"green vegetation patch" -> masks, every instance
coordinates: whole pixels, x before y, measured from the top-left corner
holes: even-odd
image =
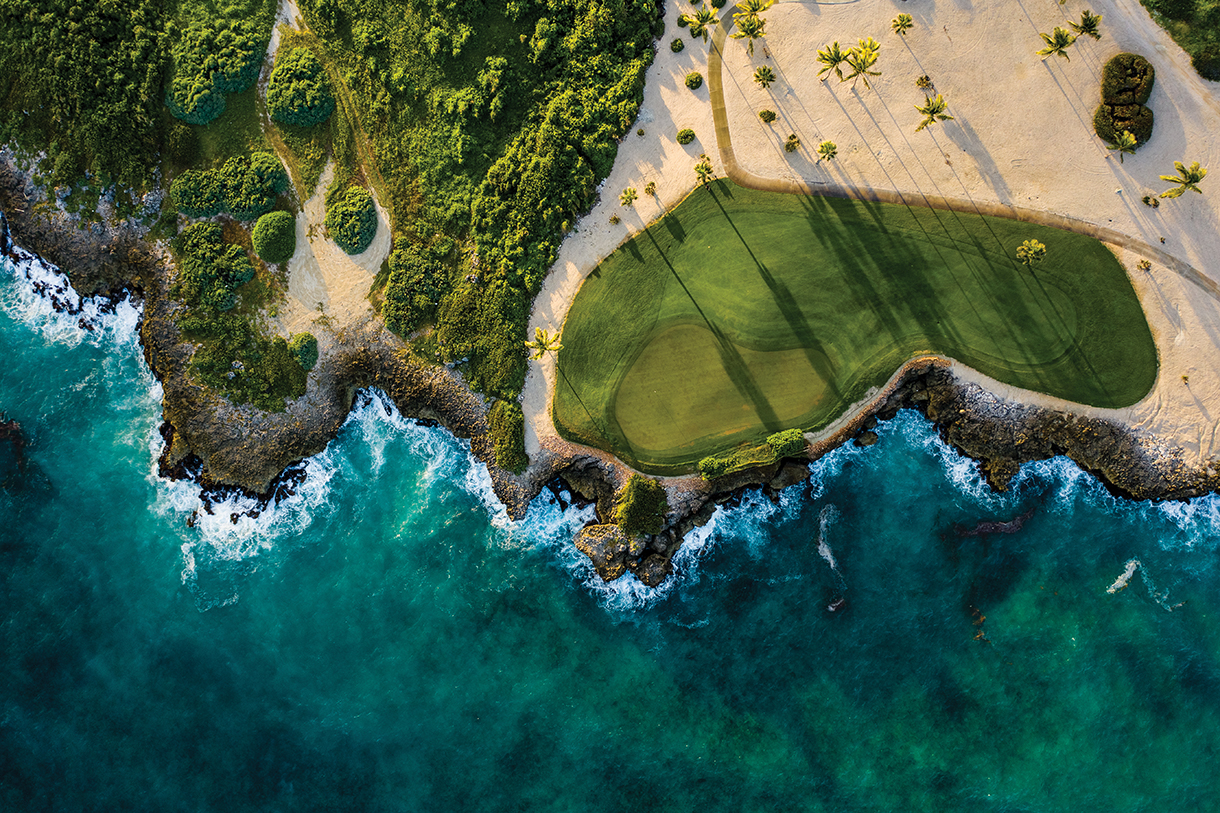
[[[1139,145],[1146,143],[1151,137],[1154,121],[1153,111],[1146,106],[1155,82],[1155,69],[1144,57],[1135,54],[1120,53],[1109,60],[1104,67],[1101,88],[1102,102],[1095,111],[1094,126],[1096,134],[1108,143],[1115,143],[1124,131],[1132,133]]]
[[[807,445],[801,430],[793,428],[768,436],[764,442],[759,444],[748,444],[724,453],[707,456],[698,462],[697,469],[704,480],[711,480],[730,473],[773,463],[786,457],[796,457],[804,454],[807,450]]]
[[[429,247],[408,244],[394,250],[389,257],[389,279],[381,312],[389,329],[405,337],[417,329],[434,316],[441,295],[448,290],[447,261],[453,244],[445,241]]]
[[[268,111],[273,120],[301,127],[309,127],[323,123],[332,115],[335,109],[335,100],[322,64],[309,48],[296,47],[287,51],[286,55],[279,57],[269,79],[266,98]]]
[[[191,217],[210,217],[226,210],[238,220],[251,220],[269,211],[274,205],[277,197],[288,190],[288,176],[275,153],[258,152],[249,157],[241,156],[230,158],[220,170],[186,170],[175,179],[170,188],[171,200],[181,213]]]
[[[1157,372],[1156,350],[1142,310],[1122,267],[1102,243],[1085,236],[1010,220],[903,206],[745,190],[721,179],[695,191],[675,210],[621,247],[587,278],[570,310],[562,335],[554,418],[561,435],[609,451],[650,474],[689,472],[701,458],[757,443],[784,429],[816,430],[830,423],[912,357],[933,352],[953,357],[1003,382],[1093,406],[1120,407],[1135,403],[1151,389]],[[1047,245],[1047,257],[1030,272],[1016,261],[1017,246],[1032,237]]]
[[[230,0],[220,3],[209,0],[183,0],[180,10],[181,32],[171,51],[172,77],[167,90],[166,103],[174,117],[191,124],[206,125],[219,117],[226,108],[226,95],[244,92],[253,85],[258,76],[269,39],[276,3],[266,0]]]
[[[349,255],[359,254],[367,249],[376,234],[377,224],[376,210],[372,196],[365,188],[358,186],[350,186],[339,195],[334,196],[326,211],[325,226],[332,240]]]
[[[633,473],[617,495],[614,520],[624,534],[629,537],[658,534],[663,529],[665,516],[668,511],[667,493],[657,480]]]
[[[256,254],[267,263],[276,264],[287,262],[295,253],[296,237],[296,222],[291,213],[284,211],[274,211],[261,216],[258,220],[252,232],[252,244]]]
[[[309,371],[316,365],[319,356],[318,343],[316,337],[306,331],[292,336],[288,343],[288,347],[293,357],[304,370]]]
[[[1153,17],[1191,57],[1192,64],[1199,74],[1209,80],[1220,81],[1220,7],[1212,0],[1141,0],[1142,4],[1150,11]]]
[[[524,470],[529,463],[524,446],[524,422],[522,410],[515,401],[497,400],[489,410],[488,419],[497,467],[518,473]]]

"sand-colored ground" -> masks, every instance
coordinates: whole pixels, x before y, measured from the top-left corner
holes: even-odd
[[[1137,428],[1152,443],[1182,447],[1191,463],[1219,455],[1220,399],[1220,158],[1220,85],[1199,79],[1185,55],[1134,0],[1058,3],[1053,0],[995,3],[861,2],[828,4],[794,0],[778,4],[766,13],[768,34],[750,58],[740,40],[724,42],[723,87],[733,157],[745,173],[808,185],[896,192],[915,206],[924,195],[982,204],[1012,205],[1069,217],[1127,236],[1115,249],[1130,272],[1158,343],[1162,370],[1152,394],[1124,411],[1090,409],[1002,385],[958,364],[958,373],[1013,399],[1109,418]],[[659,58],[650,71],[641,118],[647,137],[627,136],[600,203],[568,238],[536,304],[531,325],[556,332],[582,279],[629,234],[661,212],[654,201],[637,202],[634,213],[618,205],[618,190],[656,180],[663,206],[673,205],[696,183],[692,165],[706,151],[722,175],[725,167],[712,129],[707,85],[692,94],[681,82],[691,68],[707,73],[707,48],[673,25],[684,4],[670,9]],[[1152,140],[1120,164],[1091,130],[1103,62],[1120,51],[1140,52],[1154,64],[1158,77],[1149,104],[1157,118]],[[817,78],[816,50],[836,39],[844,48],[871,34],[882,45],[872,90]],[[554,438],[548,401],[553,385],[553,357],[532,365],[525,387],[528,450]],[[1072,60],[1038,58],[1039,33],[1077,18],[1085,7],[1103,15],[1101,41],[1082,37],[1069,51]],[[1201,184],[1206,194],[1165,201],[1155,210],[1139,202],[1143,195],[1169,188],[1156,176],[1173,173],[1174,160],[1199,161],[1216,175]],[[929,74],[956,119],[915,134],[923,94],[913,83],[920,74]],[[916,25],[904,40],[890,31],[890,20],[899,12],[911,13]],[[771,65],[779,80],[765,91],[750,78],[758,65]],[[837,143],[836,161],[816,163],[815,146],[824,139]],[[681,126],[693,126],[700,139],[684,150],[672,138]],[[791,132],[801,138],[802,150],[788,154],[781,146]],[[682,54],[670,54],[666,43],[678,34],[688,43]],[[777,111],[780,120],[765,126],[756,116],[763,107]],[[1135,269],[1143,257],[1157,259],[1149,273]],[[624,219],[618,228],[607,223],[614,212]]]

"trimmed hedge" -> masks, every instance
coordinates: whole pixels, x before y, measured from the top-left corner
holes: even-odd
[[[676,139],[679,144],[686,145],[695,140],[696,136],[695,132],[691,129],[685,128],[678,131]]]
[[[313,52],[309,48],[297,47],[278,59],[270,77],[266,97],[268,110],[272,119],[300,127],[308,127],[323,123],[332,115],[335,109],[335,101],[324,67]]]
[[[389,259],[389,274],[382,311],[387,327],[400,336],[407,336],[435,314],[437,303],[448,286],[447,273],[443,260],[450,247],[440,246],[429,248],[409,244],[393,251]]]
[[[671,52],[678,53],[684,50],[685,46],[683,40],[676,38],[670,42],[670,46]]]
[[[311,333],[304,332],[293,335],[288,343],[288,348],[291,354],[305,371],[311,370],[316,364],[319,356],[317,339]]]
[[[218,174],[212,171],[186,170],[176,177],[170,187],[170,199],[179,212],[189,217],[196,218],[212,217],[220,213],[224,207],[224,191]]]
[[[618,494],[614,511],[614,520],[625,535],[632,537],[643,535],[654,535],[660,533],[664,526],[664,519],[668,509],[666,492],[658,480],[633,473]]]
[[[703,77],[698,71],[691,71],[685,78],[685,83],[688,88],[694,91],[703,85]]]
[[[287,262],[294,255],[296,242],[295,219],[288,211],[272,211],[260,217],[252,231],[252,242],[256,254],[267,263],[276,264]]]
[[[375,236],[377,227],[377,217],[372,195],[362,186],[351,186],[341,195],[336,197],[328,208],[325,220],[325,226],[332,240],[349,255],[359,254],[366,250]]]
[[[1153,112],[1145,104],[1149,98],[1155,81],[1155,70],[1147,60],[1137,54],[1121,53],[1109,60],[1104,67],[1101,89],[1102,103],[1095,111],[1093,123],[1096,134],[1108,143],[1114,143],[1123,131],[1130,131],[1140,146],[1151,138],[1154,122]]]
[[[794,428],[770,435],[760,444],[745,446],[728,453],[704,457],[697,465],[698,471],[704,480],[711,480],[730,473],[773,463],[785,457],[800,457],[806,454],[807,447],[802,431]]]
[[[528,464],[529,460],[524,447],[524,423],[522,410],[516,401],[496,400],[487,414],[497,467],[516,473],[523,471]]]

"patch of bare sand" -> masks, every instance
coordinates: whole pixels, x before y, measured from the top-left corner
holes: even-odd
[[[273,320],[276,331],[286,337],[297,332],[308,331],[314,333],[322,350],[329,346],[334,333],[372,317],[373,311],[367,296],[377,273],[390,251],[391,236],[386,213],[377,205],[377,232],[370,246],[360,254],[348,256],[325,232],[325,191],[333,177],[333,164],[328,164],[312,197],[306,201],[296,220],[296,250],[288,264],[288,288],[285,302],[278,307],[278,314]]]
[[[1220,181],[1204,180],[1202,197],[1192,193],[1152,210],[1139,198],[1169,188],[1158,176],[1173,173],[1173,161],[1196,161],[1220,174],[1220,87],[1199,78],[1184,54],[1134,0],[973,4],[864,2],[853,3],[781,2],[767,12],[769,34],[750,56],[740,41],[728,40],[724,48],[724,87],[733,151],[742,168],[759,176],[903,193],[914,205],[923,194],[1030,208],[1077,218],[1131,236],[1132,246],[1115,249],[1129,271],[1153,330],[1162,363],[1157,385],[1141,403],[1123,410],[1096,410],[1003,385],[959,364],[958,374],[1008,398],[1116,420],[1157,442],[1181,447],[1198,463],[1220,454],[1220,308],[1215,281],[1220,279]],[[658,187],[683,190],[660,201],[668,207],[693,186],[692,155],[676,162],[671,145],[652,142],[632,148],[629,136],[599,205],[588,218],[596,225],[567,238],[530,323],[557,332],[583,277],[639,223],[626,218],[617,233],[602,225],[616,206],[610,194],[646,167],[659,174]],[[1104,61],[1123,50],[1146,55],[1158,72],[1150,103],[1157,121],[1151,141],[1119,163],[1091,130]],[[718,159],[707,109],[682,96],[681,75],[693,67],[706,73],[706,48],[687,46],[684,63],[661,54],[649,74],[644,109],[651,114],[670,103],[669,117],[701,121],[699,149]],[[816,50],[836,39],[845,48],[870,34],[882,44],[872,90],[817,78]],[[554,376],[552,357],[532,366],[526,384],[527,443],[555,436],[548,402]],[[1086,6],[1104,15],[1100,42],[1083,36],[1069,51],[1071,60],[1038,58],[1039,32],[1067,26]],[[913,80],[928,74],[956,119],[913,132],[921,117],[913,107],[925,99]],[[900,11],[912,14],[916,26],[904,39],[890,32],[889,21]],[[770,65],[779,79],[766,91],[752,81],[755,67]],[[838,159],[818,164],[814,150],[822,139],[837,143]],[[1154,262],[1150,272],[1136,270],[1137,261],[1163,250],[1174,262]],[[670,12],[663,42],[686,33],[672,24],[679,9]],[[756,115],[763,107],[778,111],[779,120],[765,126]],[[781,147],[791,132],[801,139],[802,149],[790,154]],[[1202,284],[1188,280],[1180,269],[1199,271]],[[638,215],[655,219],[660,209],[639,208]]]

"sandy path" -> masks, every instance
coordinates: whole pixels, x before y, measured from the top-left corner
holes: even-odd
[[[1198,462],[1216,455],[1220,405],[1220,341],[1220,189],[1163,203],[1156,211],[1139,202],[1141,195],[1167,188],[1156,176],[1171,173],[1174,159],[1214,166],[1220,146],[1220,94],[1192,71],[1188,59],[1134,0],[1104,0],[1090,6],[1104,16],[1101,42],[1083,38],[1071,49],[1071,61],[1037,58],[1038,34],[1079,16],[1078,3],[1029,2],[977,10],[961,6],[905,6],[867,1],[849,4],[783,3],[767,12],[769,35],[750,58],[742,44],[729,39],[724,47],[723,86],[725,113],[719,132],[732,137],[703,147],[724,173],[723,147],[734,172],[777,182],[788,191],[863,192],[863,197],[966,208],[1036,219],[1109,239],[1130,270],[1142,256],[1153,262],[1151,273],[1133,271],[1132,277],[1157,341],[1163,367],[1155,389],[1143,402],[1125,410],[1094,410],[996,383],[958,364],[959,374],[1012,398],[1117,420],[1183,447]],[[1149,105],[1157,117],[1152,141],[1122,163],[1112,159],[1090,127],[1105,59],[1125,49],[1146,55],[1159,72]],[[583,228],[565,244],[530,324],[556,332],[582,278],[627,235]],[[816,49],[836,39],[845,47],[870,34],[883,45],[872,90],[817,78]],[[527,442],[555,437],[548,402],[553,359],[532,366],[526,387]],[[923,97],[913,79],[929,73],[956,119],[914,134]],[[913,14],[916,25],[904,41],[889,30],[889,20],[900,10]],[[838,144],[839,158],[831,164],[815,162],[813,151],[824,138]],[[769,64],[780,79],[767,91],[750,79],[755,66]],[[660,164],[687,191],[694,183],[690,169],[672,162]],[[618,201],[602,201],[588,219],[605,221]],[[781,143],[794,131],[802,140],[802,150],[786,154]],[[767,106],[780,114],[774,126],[761,124],[756,111]],[[611,181],[624,169],[622,152]],[[662,45],[678,30],[670,24]]]

